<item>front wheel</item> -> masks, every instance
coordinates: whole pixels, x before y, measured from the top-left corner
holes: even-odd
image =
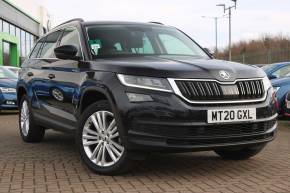
[[[81,119],[77,133],[77,143],[80,154],[82,159],[87,166],[96,173],[109,175],[116,174],[124,172],[128,169],[129,165],[129,161],[128,154],[126,149],[122,143],[122,138],[118,127],[116,121],[115,117],[111,109],[110,104],[106,101],[100,101],[91,105],[86,109],[81,117]]]
[[[215,150],[215,154],[216,153],[220,156],[225,159],[236,160],[240,160],[249,159],[249,158],[254,156],[261,152],[265,146],[265,144],[261,144],[263,145],[256,145],[242,148],[238,149],[227,149]]]

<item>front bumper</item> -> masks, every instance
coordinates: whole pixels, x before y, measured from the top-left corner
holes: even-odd
[[[129,147],[133,149],[140,149],[152,151],[176,151],[209,150],[232,146],[244,146],[268,142],[274,139],[277,126],[276,115],[266,120],[253,123],[243,123],[212,125],[200,124],[195,124],[184,126],[178,126],[166,124],[162,125],[145,124],[139,125],[138,129],[133,129],[129,131],[129,138],[128,136]]]
[[[18,108],[17,103],[17,97],[16,93],[1,93],[0,96],[0,110],[14,110]]]
[[[211,150],[226,147],[244,146],[269,142],[274,139],[276,132],[277,125],[276,116],[277,118],[275,104],[269,92],[267,98],[262,102],[243,104],[190,104],[185,101],[175,94],[155,91],[151,91],[137,88],[124,87],[119,89],[116,86],[113,94],[117,97],[116,103],[119,125],[122,129],[124,145],[129,149],[133,150],[156,151],[167,151],[171,152],[186,151]],[[256,108],[256,112],[257,120],[248,122],[243,122],[212,124],[207,123],[207,110],[219,108]],[[145,94],[150,95],[154,101],[150,102],[130,103],[126,95],[126,92]]]

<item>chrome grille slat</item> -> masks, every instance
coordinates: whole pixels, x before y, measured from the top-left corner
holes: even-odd
[[[259,82],[260,81],[255,81],[257,88],[259,96],[262,92],[261,89]]]
[[[209,84],[210,83],[205,82],[205,85],[207,89],[210,96],[214,95],[213,94],[212,90]]]
[[[201,83],[199,82],[197,82],[198,88],[200,89],[201,93],[202,96],[206,96],[206,94],[204,94],[204,89]]]
[[[253,95],[256,95],[256,88],[254,84],[254,81],[249,82],[251,83],[251,87],[253,92]]]
[[[261,95],[262,93],[263,92],[259,81],[256,81],[256,84],[258,88],[258,94]]]
[[[250,87],[249,82],[245,82],[247,90],[247,93],[250,94],[251,94],[251,90]]]
[[[195,87],[192,83],[189,83],[189,86],[194,96],[198,96],[198,92]]]
[[[215,83],[213,84],[216,90],[218,96],[222,95],[221,94],[220,90],[217,83]]]
[[[239,84],[240,91],[241,93],[239,94],[244,95],[245,95],[245,90],[243,82],[239,82],[238,84]]]

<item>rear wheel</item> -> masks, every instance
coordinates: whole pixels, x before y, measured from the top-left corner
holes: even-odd
[[[128,169],[129,165],[129,161],[128,154],[126,149],[122,143],[122,138],[118,127],[116,121],[115,117],[111,109],[110,104],[106,101],[99,101],[89,106],[84,112],[82,116],[79,128],[77,134],[77,142],[80,154],[82,159],[87,166],[92,170],[97,173],[110,175],[124,172]]]
[[[216,153],[220,156],[225,159],[238,160],[240,160],[249,159],[249,158],[254,156],[261,152],[265,146],[265,144],[261,145],[259,145],[251,146],[239,149],[227,149],[215,150],[215,154]]]
[[[45,132],[45,129],[35,124],[35,123],[31,110],[28,100],[28,96],[24,96],[21,101],[20,103],[19,122],[19,126],[20,132],[22,139],[26,142],[39,142],[43,140]]]

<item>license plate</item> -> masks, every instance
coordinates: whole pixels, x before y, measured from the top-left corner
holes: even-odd
[[[208,110],[207,113],[208,123],[217,123],[230,122],[234,122],[249,121],[256,120],[256,109],[254,108],[245,108],[241,109],[220,109]]]

